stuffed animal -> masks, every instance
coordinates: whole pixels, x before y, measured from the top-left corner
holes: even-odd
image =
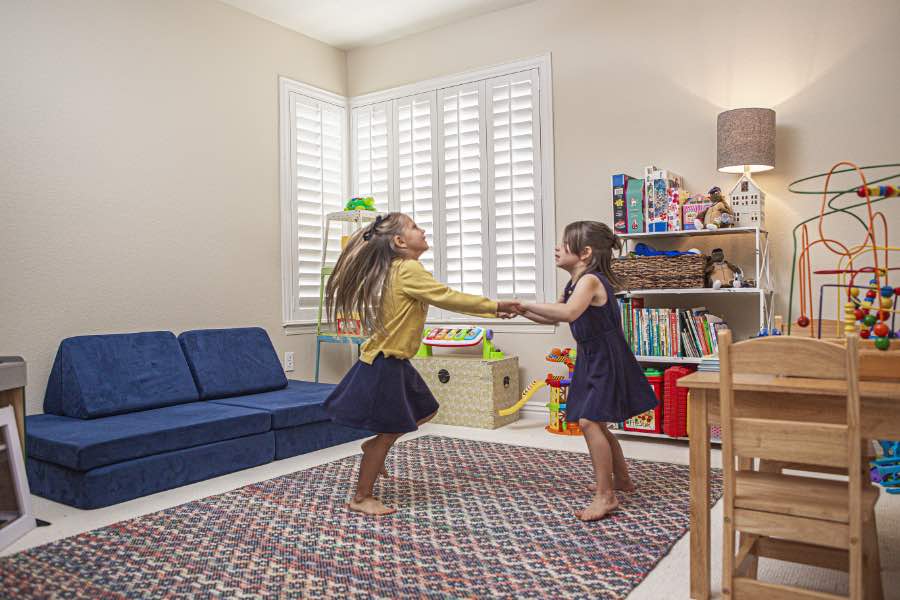
[[[707,260],[705,271],[706,277],[709,287],[716,289],[734,287],[742,287],[743,283],[743,277],[741,269],[737,266],[729,262],[725,259],[724,252],[721,248],[715,248],[711,253]]]
[[[734,213],[732,209],[725,199],[719,187],[713,187],[709,193],[709,199],[713,203],[709,208],[697,215],[694,223],[696,229],[714,229],[730,227],[734,225],[735,220]]]

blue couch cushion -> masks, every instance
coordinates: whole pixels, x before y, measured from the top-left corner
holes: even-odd
[[[87,419],[150,409],[195,401],[200,399],[187,362],[175,336],[170,332],[145,332],[139,333],[82,336],[67,338],[61,342],[50,375],[44,401],[44,413]]]
[[[215,400],[214,403],[251,408],[268,411],[272,416],[272,429],[281,429],[315,422],[329,421],[329,417],[324,412],[324,401],[336,386],[332,384],[325,384],[294,380],[289,380],[285,389],[262,393]]]
[[[138,458],[264,432],[271,430],[271,417],[268,412],[241,407],[207,403],[192,403],[89,420],[84,420],[50,414],[32,415],[26,418],[26,452],[29,457],[81,471]]]
[[[99,508],[229,473],[271,462],[274,455],[274,432],[268,431],[263,433],[150,456],[97,468],[86,472],[72,470],[62,466],[28,457],[26,467],[30,489],[33,494],[83,509]]]
[[[374,435],[374,432],[350,428],[330,422],[314,423],[274,430],[275,438],[275,460],[279,460],[329,447]]]
[[[178,338],[188,362],[201,398],[205,400],[263,392],[286,388],[287,380],[274,348],[265,330],[258,328],[235,328],[187,331],[180,334]]]

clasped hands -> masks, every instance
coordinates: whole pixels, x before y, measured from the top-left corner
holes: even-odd
[[[519,316],[527,316],[528,309],[526,305],[517,300],[502,300],[498,302],[497,316],[504,319],[510,319]]]

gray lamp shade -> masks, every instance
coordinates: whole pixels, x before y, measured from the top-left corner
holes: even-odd
[[[775,168],[775,111],[770,109],[756,108],[743,108],[723,112],[718,115],[717,124],[717,163],[719,172],[744,173],[745,167],[751,172],[765,171]]]

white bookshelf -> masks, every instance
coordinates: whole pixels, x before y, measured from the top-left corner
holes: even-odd
[[[617,296],[645,298],[645,308],[678,308],[687,309],[702,304],[713,314],[723,318],[735,332],[736,339],[744,339],[756,334],[766,321],[767,312],[772,304],[774,293],[768,273],[768,233],[762,229],[750,227],[738,227],[713,230],[694,230],[667,232],[651,232],[619,235],[624,242],[623,255],[632,250],[637,243],[643,242],[659,250],[686,250],[696,247],[708,256],[713,248],[723,247],[726,259],[739,265],[747,277],[753,277],[757,287],[743,288],[694,288],[636,289],[619,292]],[[638,356],[637,360],[644,366],[699,365],[703,359],[690,357]],[[627,431],[622,429],[612,429],[617,436],[680,440],[687,440],[687,437],[674,437],[661,433]]]
[[[766,323],[774,294],[769,276],[768,231],[753,227],[735,227],[711,230],[696,230],[636,233],[619,235],[624,240],[623,255],[631,251],[637,243],[644,242],[658,250],[686,250],[695,247],[708,256],[713,248],[720,247],[724,249],[726,259],[740,266],[746,278],[752,277],[757,287],[741,288],[690,288],[636,289],[621,291],[618,296],[648,298],[644,305],[648,308],[689,308],[701,303],[714,314],[723,318],[735,333],[736,339],[745,339],[757,334]],[[658,357],[641,357],[651,359],[642,362],[669,362],[654,360]],[[678,364],[676,359],[672,359],[672,364]]]

